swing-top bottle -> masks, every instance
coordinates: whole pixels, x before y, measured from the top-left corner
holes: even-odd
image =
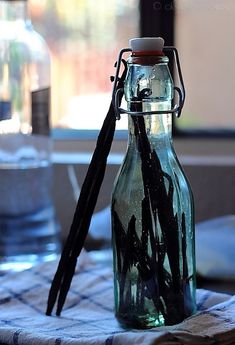
[[[195,261],[194,238],[194,218],[193,201],[191,189],[174,151],[172,140],[172,105],[174,88],[173,81],[168,68],[168,57],[163,54],[163,40],[159,38],[142,38],[130,40],[132,52],[127,61],[128,68],[124,89],[125,98],[127,103],[129,134],[127,152],[114,185],[111,208],[114,263],[114,288],[116,317],[124,326],[138,328],[145,328],[163,325],[177,324],[195,312]]]

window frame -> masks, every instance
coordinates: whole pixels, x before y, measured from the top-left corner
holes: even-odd
[[[147,0],[139,0],[139,29],[140,37],[163,36],[166,45],[171,46],[174,44],[174,8],[172,0]],[[96,139],[99,133],[100,129],[94,130],[86,129],[78,130],[74,129],[52,128],[51,130],[52,138],[56,140],[73,140],[77,139],[82,140],[92,140]],[[120,140],[127,140],[127,129],[125,130],[116,130],[115,135],[115,139]],[[173,65],[170,60],[169,65],[172,74],[173,72]]]
[[[143,0],[140,0],[140,28],[141,36],[159,36],[164,37],[165,44],[169,46],[175,46],[175,0],[151,0],[147,1]],[[198,128],[182,129],[177,126],[177,119],[173,118],[173,134],[175,137],[186,138],[206,138],[211,139],[215,138],[228,139],[235,138],[235,128],[233,129],[225,128],[227,129],[214,129]],[[174,74],[174,66],[171,59],[169,65],[170,70],[173,76]],[[186,98],[187,96],[187,89],[186,91]]]

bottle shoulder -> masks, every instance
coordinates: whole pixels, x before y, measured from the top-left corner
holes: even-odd
[[[26,83],[30,83],[30,87],[32,91],[44,89],[50,87],[50,54],[47,45],[41,35],[37,33],[29,22],[21,21],[16,23],[0,21],[0,67],[7,64],[9,72],[9,83],[16,83],[20,86],[24,79]]]
[[[163,144],[155,143],[155,146],[153,143],[151,151],[148,154],[149,158],[145,155],[144,159],[153,171],[156,169],[161,171],[162,173],[170,176],[174,179],[176,175],[180,175],[183,180],[185,177],[183,169],[175,151],[172,143],[168,143],[166,147]],[[137,146],[133,143],[128,145],[126,153],[122,164],[120,168],[119,175],[122,176],[126,176],[127,180],[129,179],[128,175],[135,176],[139,178],[143,169],[143,165],[142,164],[143,160]]]
[[[191,188],[173,148],[167,152],[159,152],[159,150],[153,150],[150,157],[145,157],[144,162],[139,153],[138,150],[133,149],[133,147],[129,147],[125,157],[115,181],[113,192],[113,198],[124,202],[126,204],[132,203],[133,198],[140,200],[142,200],[143,189],[150,187],[149,183],[155,183],[156,188],[166,188],[167,193],[174,191],[175,198],[183,198],[189,203],[193,201]]]
[[[33,61],[42,61],[50,64],[50,54],[49,49],[45,41],[41,35],[34,30],[30,22],[21,22],[15,23],[0,21],[0,47],[2,51],[8,49],[17,50],[17,55],[23,54],[24,58]]]

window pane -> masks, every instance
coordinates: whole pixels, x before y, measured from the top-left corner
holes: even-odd
[[[52,123],[54,127],[81,129],[99,129],[107,112],[111,98],[112,84],[109,77],[115,73],[114,66],[119,50],[128,45],[129,38],[139,36],[139,23],[138,0],[101,0],[97,1],[93,0],[29,0],[34,28],[44,36],[50,48],[52,56]],[[126,121],[118,121],[118,128],[126,128]]]
[[[176,42],[175,44],[179,51],[186,90],[186,102],[181,121],[175,123],[186,128],[204,128],[208,129],[213,128],[235,128],[235,119],[233,110],[235,83],[235,48],[234,44],[235,30],[234,20],[235,16],[235,0],[176,0]]]

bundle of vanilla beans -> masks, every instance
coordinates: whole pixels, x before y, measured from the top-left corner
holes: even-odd
[[[164,317],[164,322],[167,326],[179,323],[191,314],[193,307],[191,303],[190,288],[190,280],[193,278],[188,276],[188,268],[186,254],[186,233],[185,214],[175,214],[173,208],[173,198],[174,188],[172,177],[162,170],[161,164],[156,151],[151,148],[146,131],[144,116],[137,116],[133,115],[132,119],[134,126],[134,131],[141,160],[141,166],[144,195],[142,202],[142,214],[141,218],[142,226],[142,232],[140,235],[137,230],[137,220],[134,214],[130,217],[127,231],[125,230],[117,213],[114,213],[115,244],[116,244],[117,265],[120,279],[119,284],[119,296],[120,300],[119,313],[123,315],[127,315],[134,320],[128,320],[131,325],[135,324],[137,328],[142,326],[138,324],[138,318],[130,313],[131,297],[129,293],[124,293],[126,287],[129,283],[128,272],[131,272],[133,266],[137,268],[140,279],[137,279],[136,294],[138,296],[137,303],[137,312],[142,313],[145,307],[144,304],[145,297],[152,300],[157,312]],[[137,100],[132,102],[132,111],[140,112],[142,109],[141,94]],[[164,262],[167,255],[171,273],[166,270]],[[179,266],[182,260],[183,269]],[[183,243],[179,243],[179,235]],[[166,188],[165,180],[167,180],[168,187]],[[147,246],[150,242],[150,248]]]

